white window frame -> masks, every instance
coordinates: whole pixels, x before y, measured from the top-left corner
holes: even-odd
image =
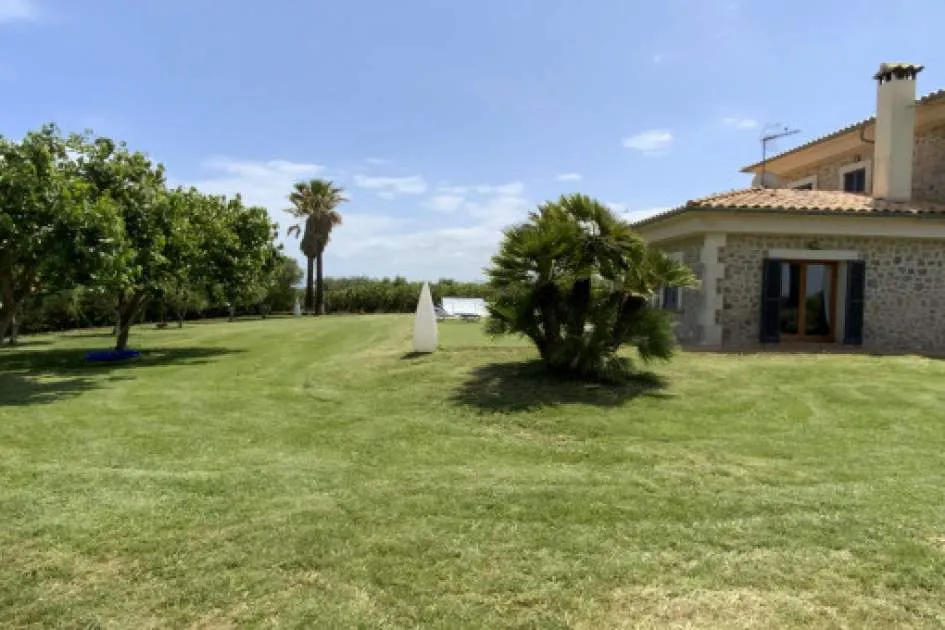
[[[843,166],[838,169],[838,191],[844,191],[844,178],[847,173],[861,169],[865,169],[865,189],[862,194],[871,194],[872,190],[872,169],[871,160],[866,159]]]
[[[792,181],[788,184],[788,188],[795,189],[805,185],[810,184],[811,185],[811,189],[816,190],[817,188],[817,174],[802,178]]]
[[[654,303],[657,308],[664,308],[664,290],[672,290],[676,292],[676,310],[681,311],[683,307],[683,294],[682,287],[675,287],[671,289],[660,286],[656,293]],[[676,262],[680,263],[684,263],[684,256],[683,252],[675,252],[667,253],[667,257]]]

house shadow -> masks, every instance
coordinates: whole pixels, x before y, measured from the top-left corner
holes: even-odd
[[[14,346],[0,350],[0,407],[18,405],[46,404],[77,395],[83,392],[102,387],[111,382],[132,379],[137,371],[151,367],[171,365],[192,365],[206,363],[219,357],[242,351],[223,348],[206,348],[186,347],[145,350],[138,358],[119,362],[85,362],[86,348],[59,348],[31,350]]]
[[[580,404],[602,407],[615,407],[639,397],[669,397],[662,391],[666,386],[666,381],[661,377],[650,372],[640,373],[627,382],[617,384],[599,383],[575,380],[550,375],[539,360],[523,362],[494,363],[483,366],[473,371],[470,376],[454,393],[451,399],[455,404],[491,412],[515,412],[536,410],[548,406]]]

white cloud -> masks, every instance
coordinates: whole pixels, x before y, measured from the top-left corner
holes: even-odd
[[[367,189],[379,191],[379,195],[382,193],[389,193],[394,195],[403,194],[421,194],[427,191],[428,185],[424,179],[418,175],[403,177],[374,177],[361,174],[356,174],[353,179],[356,186]]]
[[[671,130],[661,129],[652,129],[627,137],[623,141],[623,147],[636,150],[641,152],[645,155],[659,155],[664,153],[668,150],[672,143],[674,138]]]
[[[426,204],[427,207],[439,212],[454,212],[462,207],[465,202],[465,197],[457,195],[435,195]]]
[[[608,207],[612,211],[618,214],[622,214],[628,212],[629,206],[621,202],[604,202],[604,205]]]
[[[355,273],[366,273],[377,276],[405,275],[412,278],[434,280],[440,277],[451,277],[459,279],[480,279],[484,268],[496,252],[505,227],[525,220],[532,204],[527,199],[517,196],[497,196],[475,201],[463,201],[463,214],[446,215],[438,220],[464,218],[468,221],[463,224],[434,225],[413,230],[403,230],[405,226],[376,220],[371,229],[348,230],[340,231],[327,253],[338,258],[337,266],[348,266]]]
[[[737,129],[741,129],[745,130],[758,128],[759,124],[757,120],[751,118],[735,117],[725,117],[722,122],[726,126]]]
[[[223,157],[214,157],[201,164],[202,170],[207,171],[207,176],[196,181],[180,182],[170,182],[174,184],[191,185],[206,193],[232,195],[239,192],[247,204],[265,206],[275,217],[279,211],[288,206],[287,197],[295,182],[323,174],[325,167],[317,164],[295,162],[284,160],[256,161],[240,160]]]
[[[563,182],[574,181],[578,181],[582,180],[583,176],[581,174],[573,172],[568,173],[564,173],[556,175],[556,180]]]
[[[326,169],[322,165],[281,160],[259,161],[240,160],[224,157],[214,157],[201,164],[201,170],[206,172],[204,177],[186,181],[176,180],[169,174],[169,185],[193,186],[205,193],[231,196],[239,193],[246,204],[264,206],[269,212],[270,216],[279,226],[280,240],[284,240],[286,227],[292,223],[291,216],[282,211],[290,206],[287,198],[295,182],[322,175]],[[295,253],[291,245],[286,250]]]
[[[18,21],[31,21],[39,19],[40,12],[35,0],[0,0],[0,23]]]
[[[381,205],[375,200],[373,209],[359,201],[342,206],[343,223],[332,233],[332,241],[326,252],[328,273],[332,275],[369,275],[377,277],[399,275],[417,279],[447,277],[462,279],[479,279],[497,249],[505,226],[523,221],[534,204],[523,196],[524,185],[516,180],[505,184],[470,186],[466,194],[435,193],[425,200],[427,207],[441,210],[413,220],[402,205],[401,189],[416,190],[415,184],[399,181],[406,178],[385,178],[379,188],[376,180],[368,181],[371,193],[395,197],[394,201]],[[171,181],[171,185],[193,185],[205,193],[233,195],[239,191],[247,203],[266,207],[274,221],[280,224],[280,238],[287,254],[294,256],[304,265],[296,239],[286,239],[285,230],[294,220],[282,210],[289,206],[287,196],[296,180],[326,175],[327,169],[321,165],[283,160],[257,161],[219,157],[203,162],[200,176],[184,181]],[[398,180],[398,184],[390,184],[388,180]]]
[[[652,55],[651,60],[653,64],[659,64],[663,62],[665,58],[663,54],[656,54]]]
[[[486,184],[457,186],[444,185],[438,186],[437,191],[455,195],[465,195],[471,193],[475,193],[481,195],[492,195],[513,196],[522,194],[525,187],[524,183],[520,181],[513,181],[505,184],[495,185]]]
[[[623,215],[624,220],[632,222],[640,221],[665,212],[671,209],[670,207],[660,206],[658,207],[650,207],[637,210],[630,210]]]
[[[396,193],[389,191],[382,191],[375,193],[377,197],[382,199],[389,200],[396,198]]]
[[[606,205],[623,220],[631,222],[636,222],[656,215],[671,209],[668,207],[662,206],[658,206],[643,208],[639,210],[634,210],[627,204],[620,202],[605,202]]]

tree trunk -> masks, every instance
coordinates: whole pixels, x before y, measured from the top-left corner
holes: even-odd
[[[5,301],[0,306],[0,343],[2,343],[11,327],[15,316],[15,309],[11,304],[9,307]]]
[[[305,311],[308,313],[314,313],[314,257],[307,257],[306,289],[305,298]]]
[[[123,292],[119,298],[119,310],[118,308],[119,319],[117,329],[116,352],[126,351],[131,325],[140,308],[145,303],[145,297],[134,293],[129,299],[125,299]]]
[[[315,315],[325,315],[324,296],[324,286],[323,271],[324,267],[323,256],[323,252],[319,251],[317,255],[317,273],[315,291]]]
[[[17,316],[18,307],[13,314],[13,319],[10,328],[9,345],[16,345],[17,341],[19,324],[20,324],[19,318]]]
[[[5,339],[12,324],[19,305],[14,294],[12,272],[5,272],[0,277],[0,344]]]

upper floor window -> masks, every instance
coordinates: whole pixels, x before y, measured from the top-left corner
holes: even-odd
[[[864,193],[868,192],[868,182],[870,177],[871,167],[869,161],[861,161],[842,167],[839,171],[840,182],[841,187],[845,192]]]
[[[843,187],[845,192],[854,192],[858,193],[865,192],[866,186],[865,168],[860,168],[843,174]]]
[[[814,190],[817,186],[817,175],[813,175],[808,177],[803,178],[792,181],[788,185],[789,188],[797,190]]]

